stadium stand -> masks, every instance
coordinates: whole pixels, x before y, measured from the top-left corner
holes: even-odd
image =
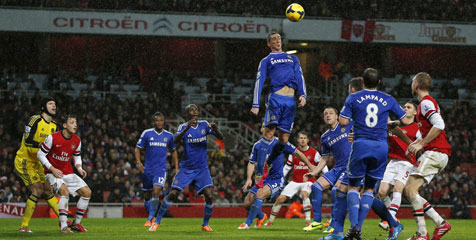
[[[339,2],[328,0],[315,1],[311,0],[303,0],[299,2],[306,10],[306,17],[320,17],[354,19],[391,19],[424,20],[475,22],[476,18],[474,14],[476,7],[476,2],[469,0],[450,1],[446,0],[426,0],[422,1],[414,0],[408,1],[358,0]],[[284,13],[280,6],[285,6],[293,2],[288,0],[271,1],[271,0],[262,1],[240,0],[234,1],[216,0],[205,0],[189,1],[185,0],[173,1],[133,1],[111,0],[89,0],[63,1],[59,0],[17,1],[4,0],[0,2],[1,6],[56,8],[67,8],[99,10],[120,10],[153,11],[176,13],[190,12],[208,14],[235,14],[243,16],[254,16],[258,15],[275,16],[280,16]]]
[[[22,129],[28,116],[36,112],[41,93],[49,93],[57,98],[59,113],[74,113],[78,116],[79,134],[82,138],[82,155],[88,174],[86,181],[93,191],[92,202],[111,202],[128,204],[142,199],[140,181],[134,158],[132,154],[137,140],[142,130],[150,127],[149,115],[157,110],[164,113],[168,122],[173,122],[181,112],[181,102],[188,103],[197,89],[186,87],[180,90],[181,86],[188,86],[183,79],[176,75],[175,91],[184,91],[179,100],[159,97],[155,94],[141,92],[141,85],[95,76],[88,76],[81,80],[65,75],[60,78],[71,80],[65,85],[55,83],[56,74],[17,74],[14,67],[4,69],[0,81],[0,108],[1,112],[0,131],[0,202],[24,202],[28,196],[27,190],[13,171],[13,160],[21,139]],[[472,126],[476,126],[476,106],[474,96],[469,89],[471,85],[464,79],[438,79],[438,88],[434,89],[442,99],[443,115],[447,123],[447,134],[454,151],[447,168],[420,193],[436,205],[454,205],[461,209],[467,204],[476,204],[476,130]],[[210,171],[216,188],[216,193],[223,201],[231,203],[241,203],[244,197],[241,187],[245,180],[245,171],[250,147],[235,139],[223,149],[217,147],[210,149],[209,156]],[[256,130],[260,120],[251,118],[249,114],[251,84],[244,84],[239,88],[231,88],[225,91],[231,80],[221,79],[224,83],[220,94],[207,93],[196,99],[207,114],[230,120],[238,120]],[[321,111],[316,106],[332,105],[337,107],[341,106],[343,100],[313,97],[304,109],[298,111],[293,133],[303,130],[312,133],[310,145],[320,150],[320,136],[325,130]],[[384,89],[398,96],[409,90],[408,80],[411,76],[398,74],[393,77],[384,78]],[[182,203],[203,202],[192,187],[184,191],[179,198]],[[194,76],[195,81],[204,89],[211,78]],[[330,203],[330,196],[324,195],[324,203]],[[343,74],[342,83],[352,74]],[[169,169],[173,169],[171,159],[168,160]],[[253,82],[247,79],[240,79],[244,83]],[[106,87],[97,86],[102,82]],[[179,148],[179,155],[184,151]]]

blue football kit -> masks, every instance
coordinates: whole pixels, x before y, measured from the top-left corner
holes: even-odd
[[[349,219],[351,223],[351,234],[360,232],[364,221],[371,207],[375,206],[373,209],[380,213],[385,212],[386,208],[377,207],[383,205],[378,199],[374,199],[373,190],[377,181],[382,179],[385,171],[388,152],[387,135],[387,125],[390,112],[402,120],[406,114],[405,112],[393,97],[385,93],[375,90],[364,89],[348,96],[340,115],[341,117],[354,120],[354,139],[350,156],[347,172],[349,179],[349,184],[352,188],[347,192],[347,203],[349,211]],[[361,195],[355,188],[360,185],[363,178],[366,191]],[[397,222],[392,221],[392,226]]]
[[[288,96],[274,93],[286,86],[287,86],[297,91],[298,95],[301,96],[306,97],[306,89],[305,82],[299,60],[296,56],[282,52],[280,53],[271,53],[266,57],[262,59],[259,65],[254,89],[253,102],[253,108],[259,108],[260,102],[261,94],[265,80],[269,76],[270,80],[269,93],[266,99],[266,110],[264,124],[266,127],[270,125],[277,125],[277,128],[282,131],[287,133],[291,133],[296,110],[296,102],[294,96]]]
[[[154,185],[163,187],[166,181],[167,163],[166,165],[167,154],[167,150],[175,150],[174,138],[171,132],[163,130],[159,133],[153,128],[143,131],[136,145],[139,149],[144,149],[145,153],[144,173],[142,177],[142,181],[143,185],[142,189],[145,191],[151,191]]]
[[[211,134],[216,136],[215,132],[211,130],[207,121],[198,121],[197,126],[195,127],[191,127],[186,133],[181,141],[184,147],[184,153],[179,165],[179,170],[174,179],[171,187],[176,189],[181,190],[193,182],[199,194],[207,187],[213,187],[212,180],[209,171],[207,157],[207,135]],[[176,135],[180,134],[187,126],[186,123],[179,126]]]

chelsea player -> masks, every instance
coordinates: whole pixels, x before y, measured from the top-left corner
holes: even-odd
[[[169,132],[163,129],[164,123],[164,117],[162,113],[157,112],[152,115],[152,119],[154,127],[143,131],[136,145],[135,154],[136,164],[142,176],[142,189],[144,192],[144,204],[148,213],[148,218],[144,226],[149,227],[152,225],[154,216],[157,210],[164,185],[166,181],[167,165],[167,150],[172,151],[172,158],[175,164],[176,173],[178,170],[178,157],[172,134]],[[145,163],[141,163],[141,151],[145,151]]]
[[[293,124],[296,110],[295,91],[299,92],[298,107],[303,107],[306,103],[306,87],[299,60],[296,56],[288,54],[282,51],[282,43],[280,33],[272,32],[267,37],[267,46],[272,50],[268,56],[261,60],[259,65],[254,89],[253,102],[251,113],[258,116],[259,110],[261,94],[265,80],[269,76],[270,80],[269,93],[266,99],[266,105],[267,107],[264,120],[264,125],[267,131],[272,131],[273,136],[277,128],[279,140],[274,146],[268,159],[268,164],[271,164],[283,151],[289,139]],[[257,175],[262,176],[263,167],[258,165]]]
[[[322,159],[314,171],[307,175],[310,177],[318,175],[320,171],[324,168],[329,160],[331,152],[335,160],[335,166],[329,171],[323,175],[316,181],[312,185],[311,199],[314,217],[314,221],[302,230],[309,231],[317,229],[322,229],[323,226],[321,220],[322,192],[332,186],[332,196],[334,205],[332,209],[333,213],[336,209],[336,194],[337,188],[341,183],[343,175],[347,167],[351,148],[351,144],[348,140],[348,137],[352,130],[352,122],[345,126],[340,126],[338,123],[338,118],[339,114],[336,108],[330,107],[326,107],[323,114],[325,123],[330,128],[321,137]],[[330,229],[324,232],[329,233]],[[335,222],[336,218],[331,221]]]
[[[204,193],[205,201],[204,214],[202,228],[203,231],[213,231],[209,225],[209,221],[211,217],[213,209],[213,194],[212,189],[214,186],[209,171],[207,159],[207,136],[210,134],[215,135],[220,141],[223,137],[222,133],[218,130],[218,124],[209,122],[196,120],[199,114],[199,108],[194,104],[189,104],[185,109],[187,116],[188,122],[180,125],[174,139],[175,144],[182,144],[184,148],[183,158],[180,162],[179,170],[174,179],[169,193],[164,199],[158,212],[156,221],[148,230],[155,231],[159,225],[165,213],[173,201],[177,199],[179,192],[189,185],[194,182],[198,194]]]
[[[360,239],[362,225],[374,200],[373,192],[377,181],[382,179],[385,169],[388,152],[387,135],[387,125],[390,111],[394,114],[405,124],[407,124],[405,117],[406,113],[392,96],[376,90],[377,86],[380,82],[379,74],[374,68],[367,68],[363,74],[363,90],[355,93],[348,96],[339,118],[340,125],[345,126],[349,124],[351,119],[354,121],[354,139],[350,156],[347,172],[349,180],[349,190],[347,194],[347,201],[349,212],[349,217],[351,224],[351,228],[345,239]],[[364,192],[360,199],[359,192],[360,182],[364,178]],[[400,224],[398,227],[403,228]]]
[[[254,187],[252,190],[257,191],[253,202],[248,213],[248,217],[246,221],[237,228],[240,229],[249,229],[249,227],[257,216],[258,217],[257,228],[261,228],[262,224],[267,218],[266,214],[261,213],[262,205],[265,198],[272,198],[282,190],[284,183],[284,176],[283,172],[284,164],[284,155],[283,153],[295,155],[302,161],[313,171],[314,167],[303,153],[293,145],[291,143],[287,143],[284,148],[282,153],[278,157],[272,164],[268,164],[268,176],[263,181],[263,187],[258,189]],[[278,139],[266,132],[261,139],[254,144],[249,160],[252,165],[258,165],[258,168],[265,165],[272,148],[278,143]],[[252,184],[251,179],[250,172],[248,172],[247,180],[242,189],[246,189]],[[261,181],[261,175],[256,175],[256,185]],[[260,172],[264,172],[262,168]]]

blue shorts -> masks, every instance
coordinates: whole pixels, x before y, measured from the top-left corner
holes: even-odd
[[[176,175],[174,179],[171,187],[175,189],[182,190],[193,182],[194,182],[198,195],[206,188],[214,186],[208,168],[190,169],[180,168]]]
[[[271,191],[271,196],[270,194],[269,199],[271,199],[275,196],[280,193],[284,186],[284,177],[280,178],[272,178],[274,179],[267,178],[263,180],[263,186],[267,186],[269,187]]]
[[[348,186],[350,185],[349,178],[347,172],[348,171],[344,171],[339,179],[341,182],[341,184]],[[362,178],[361,182],[360,180],[360,185],[358,186],[354,186],[357,187],[364,185],[364,180],[366,179]]]
[[[287,96],[273,93],[268,96],[266,107],[267,105],[264,121],[264,126],[267,127],[270,125],[276,125],[278,129],[282,131],[287,133],[291,133],[293,127],[294,119],[296,111],[296,101],[294,96]]]
[[[344,168],[333,168],[330,170],[322,176],[322,177],[328,181],[331,186],[334,186],[338,180],[341,180],[341,178],[346,169]]]
[[[250,190],[249,192],[255,195],[258,193],[256,192],[260,189],[256,186],[258,185],[254,185]]]
[[[361,179],[367,176],[372,178],[376,180],[382,180],[386,167],[386,161],[388,153],[388,145],[386,140],[382,141],[359,139],[353,142],[352,147],[351,154],[347,171],[349,178],[356,179]]]
[[[142,176],[142,190],[145,191],[151,191],[153,188],[153,186],[157,186],[164,187],[164,185],[166,181],[166,174],[167,170],[165,169],[159,169],[161,170],[156,170],[152,172],[145,171],[143,175]]]

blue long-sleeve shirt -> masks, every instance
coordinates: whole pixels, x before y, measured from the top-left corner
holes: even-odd
[[[253,104],[252,108],[259,108],[261,94],[265,80],[269,75],[270,81],[270,93],[276,92],[285,86],[287,86],[297,91],[299,96],[307,97],[305,82],[299,60],[296,56],[282,52],[280,53],[271,53],[266,57],[262,59],[259,66],[254,89]]]

